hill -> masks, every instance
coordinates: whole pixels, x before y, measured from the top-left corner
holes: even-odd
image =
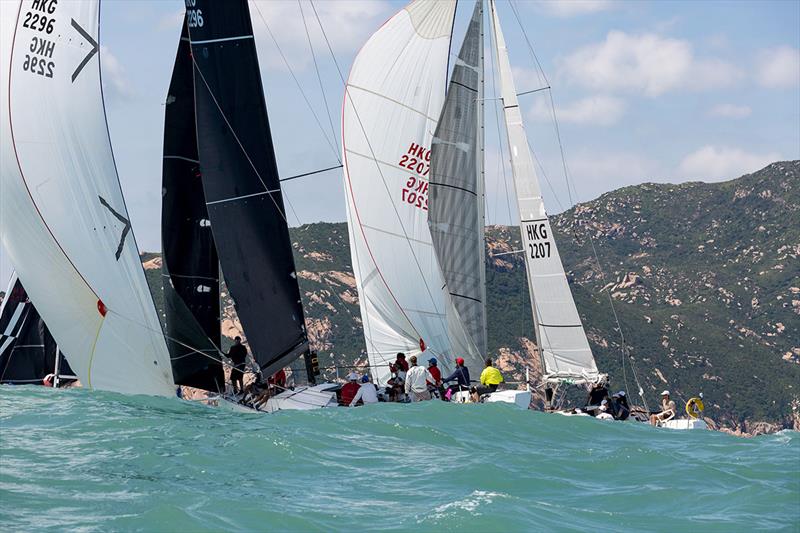
[[[789,428],[797,423],[800,406],[800,221],[800,161],[775,163],[757,172],[724,183],[646,184],[618,189],[551,218],[563,260],[600,369],[609,372],[614,387],[636,392],[632,371],[636,371],[650,405],[656,405],[658,392],[667,387],[681,400],[704,391],[709,416],[734,430],[753,431],[761,421]],[[345,223],[316,223],[290,229],[310,334],[323,366],[365,364],[364,342]],[[487,274],[490,353],[513,378],[522,380],[526,365],[536,374],[532,325],[522,258],[514,254],[493,256],[520,248],[517,227],[491,226],[487,228]],[[148,277],[160,301],[160,258],[155,254],[144,254]],[[240,330],[230,301],[224,293],[223,332],[230,337]],[[622,341],[608,300],[612,301],[625,337],[627,356],[623,356]],[[594,259],[592,241],[600,261]]]

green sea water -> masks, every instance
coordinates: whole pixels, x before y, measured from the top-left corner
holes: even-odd
[[[800,433],[790,431],[746,440],[715,432],[676,432],[630,423],[615,423],[517,410],[500,404],[460,405],[435,402],[262,415],[233,413],[172,399],[142,398],[90,391],[1,386],[0,395],[0,531],[162,531],[347,530],[380,529],[419,531],[527,531],[550,530],[637,531],[699,531],[800,530]]]

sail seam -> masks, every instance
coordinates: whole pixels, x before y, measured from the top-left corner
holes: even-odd
[[[269,195],[273,193],[280,192],[280,189],[273,189],[261,192],[224,199],[207,202],[206,201],[206,205],[212,205],[216,204],[229,202],[258,196]]]
[[[468,299],[479,303],[483,302],[480,299],[460,294],[452,292],[448,293],[452,296]]]
[[[416,109],[397,100],[391,98],[387,96],[365,88],[355,85],[348,83],[347,88],[354,88],[373,95],[396,104],[404,108],[414,112],[424,117],[433,122],[437,122],[439,120],[431,117],[424,112]]]
[[[432,182],[431,180],[430,185],[430,186],[434,186],[445,187],[454,189],[462,191],[470,194],[477,197],[477,193],[472,191],[468,189],[457,186],[444,183]]]
[[[238,40],[253,39],[254,36],[252,35],[239,36],[206,40],[194,41],[189,40],[192,45],[201,44],[208,44],[218,42],[224,42]]]

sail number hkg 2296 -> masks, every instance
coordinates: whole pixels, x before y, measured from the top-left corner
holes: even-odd
[[[542,222],[530,223],[525,225],[525,230],[527,237],[527,248],[531,259],[549,258],[551,255],[551,244],[548,239],[548,232],[546,224]]]
[[[201,9],[195,9],[196,3],[197,0],[185,0],[187,21],[188,21],[188,27],[191,28],[202,27],[204,24],[203,14]]]

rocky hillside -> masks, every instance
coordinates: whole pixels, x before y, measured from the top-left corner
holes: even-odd
[[[800,161],[776,163],[756,173],[723,183],[647,184],[619,189],[553,217],[553,224],[570,282],[600,368],[610,374],[614,388],[625,388],[635,395],[634,370],[652,407],[660,391],[667,387],[681,401],[702,391],[706,396],[707,414],[733,430],[758,431],[768,424],[797,428],[800,403]],[[292,238],[311,339],[321,355],[321,365],[365,364],[365,354],[357,296],[352,271],[345,223],[318,223],[292,229]],[[522,380],[526,364],[536,373],[531,315],[522,258],[514,254],[493,256],[519,248],[519,229],[493,225],[487,229],[487,270],[490,355],[499,359],[508,376]],[[160,300],[160,258],[145,253],[148,276]],[[241,330],[226,294],[223,329],[228,337]],[[623,356],[621,337],[613,317],[611,300],[625,335],[627,355]],[[593,258],[592,242],[600,261]]]

